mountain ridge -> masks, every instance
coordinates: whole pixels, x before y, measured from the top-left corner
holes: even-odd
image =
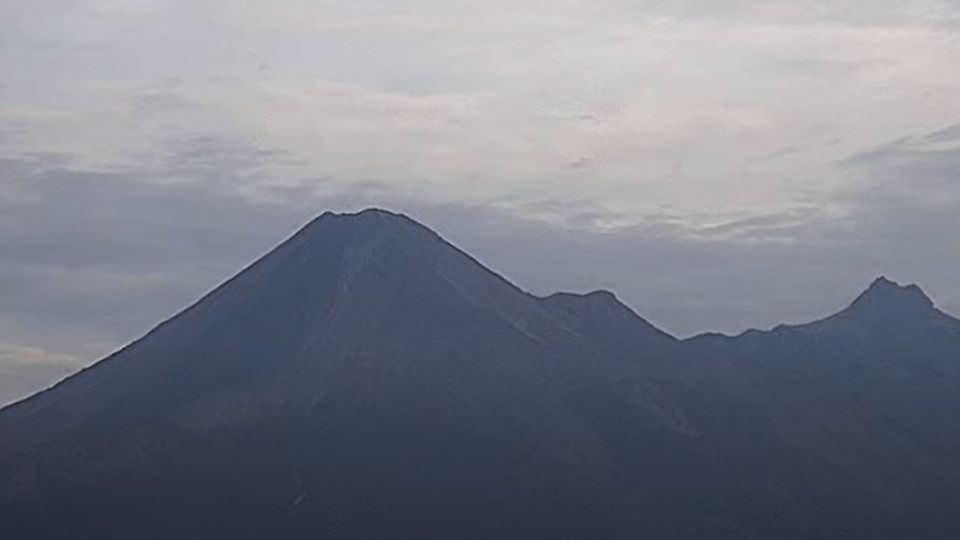
[[[839,317],[863,316],[876,319],[881,311],[905,311],[910,317],[919,316],[936,316],[944,320],[958,320],[957,318],[938,309],[932,299],[916,284],[903,285],[884,276],[876,277],[848,306],[832,313],[810,321],[798,323],[781,323],[770,329],[749,328],[737,334],[730,334],[719,332],[703,332],[683,339],[682,341],[695,341],[703,339],[738,339],[746,336],[767,334],[794,329],[811,327]]]
[[[0,411],[0,535],[24,539],[113,538],[301,537],[314,533],[336,538],[404,537],[435,538],[717,538],[743,539],[828,537],[895,538],[920,530],[933,538],[960,525],[951,506],[960,496],[960,352],[960,322],[938,311],[921,290],[878,279],[846,309],[814,323],[731,337],[679,340],[650,324],[608,291],[533,296],[411,218],[378,209],[352,214],[324,213],[254,263],[139,340],[50,389]]]

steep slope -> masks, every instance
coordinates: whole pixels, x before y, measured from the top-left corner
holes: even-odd
[[[615,479],[618,463],[626,457],[624,437],[600,424],[660,416],[660,410],[629,405],[639,395],[634,388],[615,389],[618,380],[637,375],[637,359],[619,344],[592,342],[583,327],[598,327],[517,289],[415,222],[380,210],[352,215],[323,215],[260,261],[136,343],[60,385],[0,413],[3,499],[9,502],[0,522],[22,536],[44,527],[52,538],[67,528],[100,537],[104,534],[202,536],[207,533],[257,536],[254,531],[285,530],[294,535],[315,529],[369,537],[400,526],[424,535],[550,534],[555,513],[568,516],[559,528],[604,526],[605,503],[616,503],[597,488],[596,477]],[[671,341],[637,317],[631,317],[639,332]],[[43,516],[55,507],[65,518],[52,523]]]
[[[820,458],[847,476],[847,485],[861,492],[857,501],[838,500],[849,510],[856,504],[888,536],[917,535],[933,538],[944,537],[960,525],[953,510],[960,501],[960,382],[960,321],[938,310],[918,286],[903,286],[880,277],[847,308],[822,320],[798,326],[781,326],[769,332],[751,331],[735,338],[714,335],[697,337],[686,343],[692,355],[730,365],[747,383],[763,422],[800,453]],[[779,489],[787,495],[798,488],[782,484]]]
[[[937,310],[921,290],[879,279],[845,311],[814,323],[728,337],[712,335],[679,342],[648,323],[609,293],[528,295],[410,218],[377,209],[354,214],[324,214],[256,263],[145,337],[49,390],[0,411],[0,537],[24,539],[97,538],[572,538],[757,539],[949,537],[960,525],[953,509],[960,499],[960,322]]]
[[[542,303],[562,316],[570,329],[582,336],[586,336],[600,343],[620,346],[635,352],[649,352],[669,346],[676,342],[675,338],[657,328],[642,318],[608,291],[599,290],[583,295],[571,293],[556,293],[544,298]]]

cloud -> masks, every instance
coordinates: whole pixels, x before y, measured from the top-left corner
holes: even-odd
[[[956,203],[960,193],[960,183],[957,179],[960,168],[960,125],[954,125],[928,134],[903,137],[875,149],[861,153],[845,161],[845,165],[855,170],[870,181],[881,182],[888,192],[894,192],[898,197],[927,199],[931,203]]]
[[[783,211],[811,193],[825,199],[840,179],[821,166],[886,138],[944,121],[941,114],[959,98],[960,76],[953,67],[960,50],[954,32],[943,27],[956,13],[953,3],[922,0],[903,2],[602,1],[518,2],[320,2],[285,0],[238,10],[219,2],[142,2],[131,8],[114,3],[43,1],[21,15],[0,55],[11,70],[0,123],[18,126],[18,135],[4,144],[12,155],[50,150],[71,153],[87,167],[136,166],[170,142],[213,137],[284,152],[290,169],[302,165],[301,178],[314,178],[313,170],[341,180],[370,179],[434,193],[437,201],[456,199],[474,204],[506,195],[543,199],[594,200],[619,212],[642,214],[671,210],[686,214]],[[291,171],[274,171],[262,178],[290,183],[299,177]],[[39,38],[73,45],[52,51],[29,44]],[[75,48],[95,38],[108,46],[94,55]],[[786,147],[805,148],[802,154],[775,154]]]

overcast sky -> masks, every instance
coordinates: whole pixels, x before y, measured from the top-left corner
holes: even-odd
[[[533,293],[609,288],[642,315],[680,337],[714,329],[730,333],[817,318],[841,308],[878,275],[920,284],[946,311],[960,311],[960,2],[927,0],[746,1],[680,0],[350,0],[0,0],[0,404],[21,397],[135,338],[253,260],[321,211],[379,206],[411,214]]]

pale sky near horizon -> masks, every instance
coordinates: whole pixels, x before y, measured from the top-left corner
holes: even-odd
[[[0,405],[34,391],[136,338],[265,252],[317,213],[377,206],[409,213],[532,293],[608,288],[650,321],[681,337],[712,329],[730,333],[814,319],[841,308],[878,275],[921,285],[947,312],[960,312],[960,2],[925,0],[746,1],[666,0],[372,1],[0,0]]]

